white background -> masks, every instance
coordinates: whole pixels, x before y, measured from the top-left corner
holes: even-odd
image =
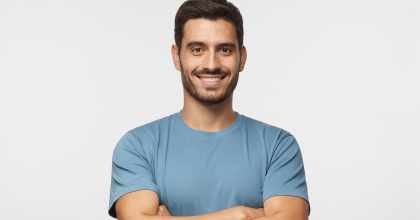
[[[244,115],[285,129],[294,134],[300,144],[304,159],[312,211],[310,220],[397,219],[419,219],[420,197],[420,97],[420,2],[415,0],[281,1],[239,1],[232,1],[241,11],[244,18],[245,42],[248,52],[248,60],[234,95],[234,110]],[[0,219],[111,219],[107,213],[110,185],[112,152],[119,138],[130,129],[182,110],[183,103],[180,75],[173,66],[170,51],[173,40],[174,16],[183,1],[132,1],[66,0],[58,1],[0,0],[0,208]]]

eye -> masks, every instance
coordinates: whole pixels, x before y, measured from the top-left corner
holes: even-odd
[[[193,54],[199,54],[203,53],[203,49],[198,47],[192,49]]]
[[[225,54],[230,54],[231,52],[232,51],[228,48],[223,48],[220,50],[223,54],[227,55]]]

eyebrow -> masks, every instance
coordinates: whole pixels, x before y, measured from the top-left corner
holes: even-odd
[[[217,46],[219,47],[231,47],[236,48],[236,45],[233,43],[227,42],[229,43],[222,43]]]
[[[203,42],[199,41],[192,41],[188,43],[186,47],[195,46],[203,46],[207,45]],[[230,42],[225,42],[227,43],[221,43],[216,46],[219,47],[231,47],[236,48],[236,45],[235,44]]]
[[[188,43],[186,47],[195,46],[199,45],[202,46],[207,45],[203,42],[199,41],[192,41]]]

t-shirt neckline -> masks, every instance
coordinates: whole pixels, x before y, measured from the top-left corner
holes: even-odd
[[[214,132],[197,130],[192,128],[187,125],[183,119],[181,113],[181,109],[179,112],[175,114],[175,116],[177,123],[183,131],[184,132],[190,136],[197,139],[206,139],[217,138],[228,134],[238,128],[242,121],[243,117],[242,115],[235,111],[237,114],[236,120],[228,127],[220,131]]]

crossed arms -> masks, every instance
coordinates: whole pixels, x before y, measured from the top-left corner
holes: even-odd
[[[264,201],[264,208],[256,209],[243,206],[238,206],[215,212],[202,215],[185,217],[171,216],[165,207],[159,206],[159,198],[156,192],[149,190],[140,190],[123,195],[122,197],[118,199],[115,205],[118,220],[249,220],[253,219],[262,220],[308,220],[309,208],[308,203],[303,199],[299,197],[289,196],[274,196],[269,198]],[[164,208],[161,210],[158,208]]]

